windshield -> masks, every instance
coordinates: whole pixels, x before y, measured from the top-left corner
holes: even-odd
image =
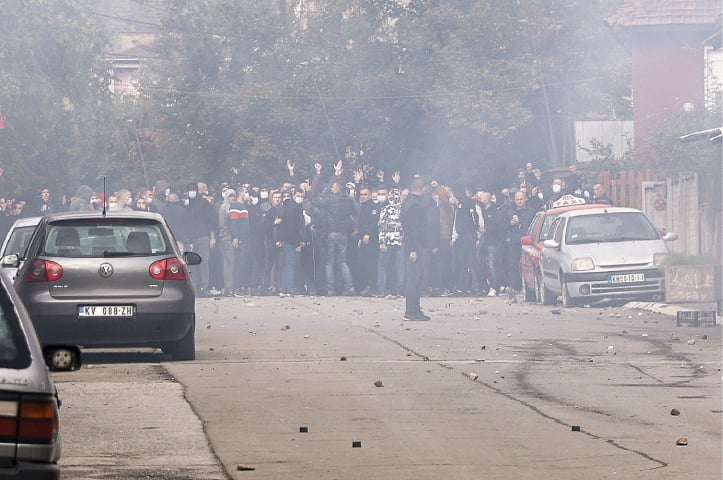
[[[618,213],[604,213],[592,215],[583,215],[570,217],[565,238],[568,245],[574,244],[633,241],[655,240],[660,238],[654,227],[642,213],[634,212],[622,212]]]
[[[78,257],[97,257],[145,255],[155,255],[172,253],[172,249],[167,242],[161,225],[154,221],[147,221],[135,219],[107,219],[102,221],[75,221],[57,222],[49,225],[42,254],[55,256]]]
[[[2,256],[9,254],[19,254],[23,256],[29,243],[29,241],[35,228],[34,224],[33,226],[28,226],[15,228],[10,235],[6,247],[2,253]]]

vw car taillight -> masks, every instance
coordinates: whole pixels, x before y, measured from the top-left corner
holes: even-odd
[[[55,262],[48,260],[35,259],[32,263],[24,275],[24,282],[50,282],[59,280],[63,274],[63,270],[62,266]]]
[[[154,262],[149,269],[149,273],[151,277],[157,280],[186,280],[187,278],[186,269],[184,264],[177,258],[173,257]]]

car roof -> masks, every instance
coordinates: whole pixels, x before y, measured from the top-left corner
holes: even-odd
[[[545,211],[545,215],[556,214],[561,214],[570,211],[586,210],[606,208],[613,208],[609,205],[603,204],[580,204],[578,205],[570,205],[552,208]]]
[[[85,211],[81,212],[62,212],[50,214],[44,217],[49,224],[57,220],[80,219],[109,219],[116,218],[131,219],[135,218],[138,219],[163,221],[163,217],[157,213],[138,211],[108,211],[105,216],[99,212],[90,212]]]
[[[35,226],[40,222],[43,217],[39,216],[32,217],[25,217],[17,219],[13,224],[12,229],[19,227]]]
[[[604,213],[644,213],[639,210],[633,208],[623,207],[615,207],[605,206]],[[599,209],[584,209],[580,210],[577,210],[565,212],[562,216],[568,217],[588,215],[599,214]]]

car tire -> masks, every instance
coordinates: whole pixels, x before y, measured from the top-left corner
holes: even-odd
[[[541,277],[541,273],[537,273],[535,277],[536,281],[536,286],[537,294],[539,301],[542,305],[553,305],[556,301],[556,297],[545,287],[543,279]]]
[[[564,282],[561,285],[561,291],[562,303],[563,307],[567,308],[571,308],[577,306],[578,302],[574,299],[570,297],[567,286]]]
[[[195,360],[195,327],[192,327],[186,335],[181,339],[175,342],[170,343],[162,348],[164,352],[170,355],[173,361],[190,361]]]
[[[536,302],[537,300],[537,293],[534,285],[534,283],[532,288],[529,288],[524,280],[524,276],[523,278],[521,274],[520,277],[522,278],[522,282],[524,293],[524,300],[528,302]]]

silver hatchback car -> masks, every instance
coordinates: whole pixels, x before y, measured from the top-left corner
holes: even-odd
[[[604,298],[621,298],[663,296],[664,292],[664,279],[661,264],[668,254],[667,242],[677,239],[677,234],[669,233],[662,238],[648,219],[641,211],[631,208],[612,207],[601,209],[575,210],[561,214],[550,227],[540,258],[540,267],[542,275],[541,300],[543,304],[553,304],[560,295],[563,305],[567,307]]]
[[[71,212],[44,216],[34,232],[15,280],[15,287],[32,318],[42,345],[76,345],[88,348],[133,347],[160,347],[175,360],[191,360],[195,358],[195,293],[187,266],[199,264],[202,258],[195,252],[181,253],[168,225],[160,215],[146,212],[110,212],[106,215],[89,212]]]
[[[30,318],[14,290],[9,279],[4,273],[0,273],[0,379],[0,474],[0,478],[34,479],[58,479],[61,473],[57,463],[60,456],[61,444],[59,429],[59,403],[56,390],[45,363],[43,354]]]

